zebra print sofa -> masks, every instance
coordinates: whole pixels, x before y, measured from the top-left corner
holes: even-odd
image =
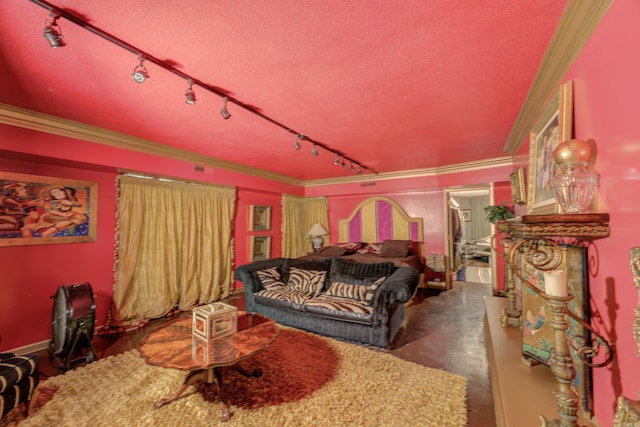
[[[324,335],[385,348],[389,347],[404,321],[404,303],[411,298],[419,283],[419,272],[411,267],[397,267],[391,262],[370,264],[348,261],[335,257],[316,260],[277,258],[240,266],[236,271],[237,278],[243,282],[247,311],[260,313],[273,319],[282,324]]]

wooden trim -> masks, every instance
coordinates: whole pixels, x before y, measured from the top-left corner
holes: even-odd
[[[562,80],[614,0],[583,1],[579,0],[569,0],[564,12],[535,77],[526,99],[509,136],[504,149],[507,153],[514,155],[526,139],[539,116],[551,99],[555,95]]]

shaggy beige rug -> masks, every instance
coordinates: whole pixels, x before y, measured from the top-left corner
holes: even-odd
[[[224,378],[225,399],[234,413],[229,422],[220,422],[220,406],[214,391],[189,387],[181,398],[158,409],[153,408],[154,401],[172,395],[185,378],[185,372],[147,365],[136,350],[107,358],[48,379],[39,385],[40,393],[32,415],[24,421],[3,420],[3,425],[36,426],[191,426],[343,426],[407,426],[412,425],[446,427],[467,425],[466,393],[467,380],[463,377],[402,360],[386,353],[286,328],[268,349],[241,364],[245,369],[263,368],[263,376],[259,378],[245,378],[230,370]]]

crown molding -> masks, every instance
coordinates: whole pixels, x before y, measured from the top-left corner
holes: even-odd
[[[304,181],[287,176],[195,153],[125,134],[93,126],[79,122],[41,113],[34,111],[0,103],[0,123],[65,137],[158,156],[179,160],[198,165],[211,167],[293,185],[304,186]]]
[[[70,120],[0,103],[0,123],[46,133],[138,152],[179,160],[198,165],[211,167],[303,187],[310,187],[337,184],[343,184],[425,177],[512,165],[512,157],[506,157],[495,158],[431,168],[380,173],[376,175],[364,175],[304,181],[283,175],[262,170],[164,145],[152,142],[148,140]]]
[[[513,166],[513,159],[509,156],[500,157],[450,165],[439,167],[380,173],[376,175],[357,176],[344,178],[336,178],[313,180],[305,181],[305,187],[312,187],[328,185],[334,185],[389,180],[430,177],[453,173],[467,172],[492,168]]]
[[[614,0],[599,0],[595,1],[569,0],[535,77],[524,103],[507,140],[504,151],[512,155],[516,153],[529,134],[539,116],[552,97],[558,92],[558,88],[562,80]]]

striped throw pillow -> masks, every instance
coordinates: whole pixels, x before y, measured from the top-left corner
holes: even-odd
[[[326,296],[342,298],[355,300],[364,303],[368,305],[372,305],[376,290],[384,281],[387,277],[381,277],[370,285],[349,284],[342,282],[333,282],[327,291],[324,295]]]
[[[325,271],[300,269],[292,267],[289,273],[289,279],[287,285],[291,289],[308,294],[317,295],[321,292],[325,281],[327,272]]]
[[[256,272],[261,282],[265,289],[277,289],[282,288],[285,286],[282,280],[281,274],[277,267],[273,267],[268,269],[260,270]]]

